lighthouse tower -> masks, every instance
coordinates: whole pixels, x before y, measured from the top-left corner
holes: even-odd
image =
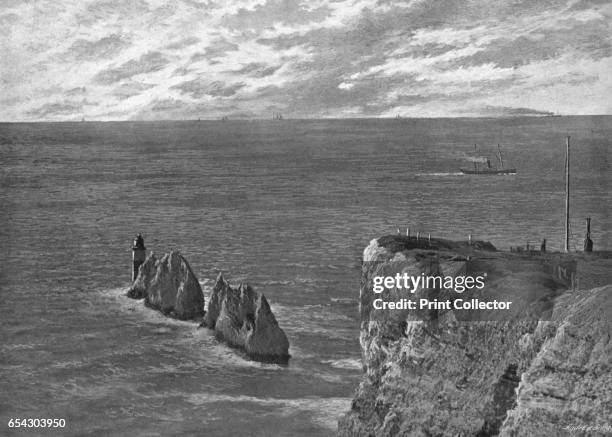
[[[134,240],[132,249],[133,251],[133,263],[132,282],[136,279],[138,275],[140,265],[142,265],[146,258],[146,248],[144,245],[144,240],[140,232]]]

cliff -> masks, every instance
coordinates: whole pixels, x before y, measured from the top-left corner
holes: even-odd
[[[167,315],[184,320],[202,317],[204,313],[204,296],[199,282],[185,258],[176,250],[158,259],[152,252],[141,266],[137,277],[127,294],[130,298],[139,299],[145,298],[145,304]]]
[[[501,436],[543,435],[548,436],[561,434],[558,427],[563,427],[564,434],[575,435],[603,436],[612,434],[612,340],[612,284],[594,289],[565,293],[557,300],[551,323],[539,323],[534,334],[525,340],[539,346],[539,351],[527,370],[523,374],[515,396],[516,406],[510,411],[500,432]]]
[[[279,326],[264,295],[256,293],[248,284],[242,284],[236,289],[231,287],[220,273],[216,281],[202,325],[213,330],[218,338],[231,346],[244,350],[253,359],[266,362],[287,363],[289,358],[289,342],[284,332]]]
[[[588,435],[603,435],[612,413],[612,384],[610,373],[612,352],[610,315],[612,309],[611,286],[578,292],[567,291],[550,274],[541,260],[530,256],[497,252],[489,243],[475,242],[471,245],[440,240],[425,243],[397,236],[389,236],[371,242],[364,252],[360,297],[361,330],[360,335],[364,375],[349,411],[339,422],[339,436],[527,436],[586,435],[583,430],[568,427],[592,426]],[[391,301],[407,296],[395,290],[386,290],[381,295],[373,292],[373,277],[397,273],[458,276],[468,274],[487,273],[487,285],[483,291],[490,298],[501,298],[513,302],[512,311],[441,311],[375,310],[372,305],[376,297]],[[431,289],[419,289],[413,297],[431,297]],[[461,297],[465,299],[484,296],[465,292]],[[436,289],[437,296],[443,297],[443,291]]]

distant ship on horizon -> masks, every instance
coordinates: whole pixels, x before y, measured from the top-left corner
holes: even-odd
[[[516,168],[505,168],[504,164],[503,157],[500,146],[498,143],[498,152],[497,156],[499,160],[500,167],[496,168],[492,167],[490,159],[487,157],[474,157],[472,161],[474,165],[473,169],[460,168],[460,171],[464,174],[480,174],[487,175],[510,174],[516,174]],[[478,165],[479,162],[486,163],[486,167],[480,168]],[[476,145],[474,145],[475,149],[476,151]]]

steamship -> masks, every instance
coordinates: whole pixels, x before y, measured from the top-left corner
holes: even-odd
[[[498,143],[498,151],[497,155],[500,165],[499,167],[492,167],[491,162],[489,158],[483,158],[475,157],[473,161],[474,169],[464,168],[460,168],[460,171],[464,174],[481,174],[485,175],[516,174],[516,168],[505,168],[501,149]],[[478,162],[486,163],[486,167],[479,167]]]

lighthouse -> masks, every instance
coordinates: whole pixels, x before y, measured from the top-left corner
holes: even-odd
[[[132,249],[133,253],[133,263],[132,282],[138,277],[139,268],[144,262],[146,258],[146,248],[144,245],[144,240],[140,232],[134,240]]]

